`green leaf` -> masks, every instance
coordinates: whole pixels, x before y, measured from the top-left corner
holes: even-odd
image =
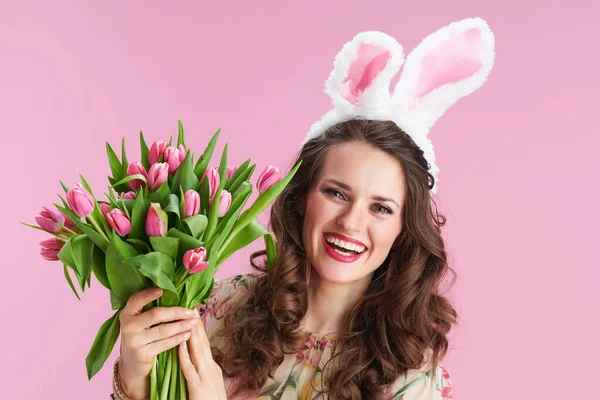
[[[147,172],[150,168],[150,165],[148,159],[149,149],[147,145],[142,131],[140,131],[140,138],[141,158],[141,162]]]
[[[206,216],[202,214],[198,214],[193,216],[185,218],[182,221],[187,228],[191,234],[195,239],[201,240],[203,234],[205,230],[208,223],[208,220]]]
[[[195,297],[191,299],[187,305],[190,308],[192,308],[199,303],[206,304],[206,302],[212,292],[214,285],[215,281],[213,276],[210,280],[210,284],[208,285],[204,285],[204,287]]]
[[[246,169],[243,173],[238,176],[234,182],[230,185],[230,189],[229,190],[230,192],[235,193],[241,185],[244,182],[248,181],[254,171],[256,167],[256,164],[253,164],[251,167]]]
[[[207,168],[210,162],[218,137],[220,133],[221,128],[220,127],[210,140],[203,154],[199,159],[194,169],[194,172],[198,179],[202,176],[204,172]]]
[[[200,206],[201,210],[200,212],[205,215],[209,214],[208,213],[210,196],[209,189],[209,181],[208,177],[204,177],[206,178],[200,184],[199,196],[200,194]]]
[[[121,151],[122,153],[121,166],[122,164],[121,172],[122,176],[126,176],[127,174],[127,170],[129,163],[126,154],[125,139],[123,136],[122,141],[122,147]]]
[[[168,256],[174,263],[177,259],[179,243],[179,239],[171,237],[149,237],[150,241],[155,252],[159,252]]]
[[[208,223],[207,228],[204,234],[204,241],[206,242],[210,241],[216,232],[218,219],[218,210],[220,202],[221,193],[225,185],[225,182],[221,181],[219,186],[216,191],[214,197],[213,202],[209,209],[208,216]]]
[[[241,174],[247,170],[248,166],[250,163],[251,159],[248,159],[237,168],[236,170],[228,180],[228,182],[225,188],[225,190],[227,190],[231,192],[235,191],[234,190],[230,190],[232,184]]]
[[[85,235],[73,235],[68,242],[71,248],[73,257],[78,274],[82,277],[85,283],[91,276],[95,261],[104,264],[104,258],[94,257],[94,247],[96,247],[89,237]],[[107,279],[105,282],[108,285]]]
[[[100,370],[110,355],[120,332],[120,326],[119,315],[122,310],[118,310],[114,315],[102,324],[94,341],[86,359],[86,366],[89,381]]]
[[[134,202],[133,207],[131,214],[131,229],[129,235],[130,239],[142,240],[146,237],[145,226],[145,222],[147,214],[148,209],[148,205],[144,198],[143,190],[140,190]]]
[[[197,177],[194,172],[192,164],[192,152],[188,150],[185,158],[175,173],[171,187],[171,193],[179,193],[179,187],[181,187],[184,192],[191,189],[197,190],[199,185],[199,181]]]
[[[243,182],[235,196],[231,205],[230,209],[226,215],[219,222],[217,228],[217,233],[223,233],[228,236],[229,232],[224,232],[224,228],[229,222],[232,219],[236,220],[240,213],[243,207],[251,195],[252,191],[252,185],[248,182]]]
[[[148,194],[148,204],[151,202],[157,202],[159,203],[165,199],[171,192],[170,187],[167,180],[167,182],[163,183],[157,190]]]
[[[175,267],[171,258],[163,253],[156,252],[136,256],[126,261],[129,263],[139,266],[139,271],[145,276],[151,279],[155,285],[171,292],[177,297],[178,297],[177,291],[172,281],[175,274]]]
[[[180,201],[178,197],[174,194],[169,194],[166,198],[161,201],[161,207],[165,212],[176,215],[176,219],[169,218],[169,221],[175,221],[175,225],[179,221],[180,217]]]
[[[107,248],[106,255],[106,270],[110,286],[118,298],[123,301],[127,301],[131,295],[148,287],[147,279],[141,274],[137,267],[124,261],[134,257],[139,254],[136,249],[129,244],[123,241],[117,234],[113,232],[111,240]]]
[[[143,254],[151,252],[150,246],[145,242],[141,240],[137,239],[133,239],[129,238],[131,239],[127,239],[127,242],[131,243],[136,249],[139,253]]]
[[[113,310],[117,310],[122,308],[126,305],[126,301],[124,301],[118,298],[115,293],[111,290],[109,290],[110,294],[111,309]]]
[[[171,237],[179,239],[178,262],[182,259],[185,252],[189,250],[198,248],[203,246],[203,242],[175,228],[171,228],[167,233],[167,237]]]
[[[227,183],[228,179],[227,171],[228,163],[228,143],[226,143],[223,150],[220,162],[219,169],[218,168],[219,173],[220,181],[225,183],[226,184],[222,187],[224,188]]]
[[[108,243],[105,238],[98,233],[94,229],[90,227],[86,224],[82,222],[80,218],[73,213],[70,209],[54,204],[55,207],[67,215],[79,229],[81,229],[100,249],[105,252],[107,247]],[[61,196],[61,200],[66,203],[62,197]]]
[[[258,221],[254,220],[234,236],[230,234],[228,243],[223,248],[219,250],[219,254],[215,268],[216,268],[230,256],[237,251],[245,247],[260,237],[269,233],[267,229],[261,225]]]
[[[185,147],[184,128],[182,123],[181,120],[178,120],[178,131],[179,129],[178,136],[177,147],[180,147],[178,146],[183,145]]]
[[[277,260],[277,250],[275,241],[274,236],[270,233],[268,233],[263,236],[265,244],[266,250],[267,261],[268,269],[268,273],[271,274],[274,266]]]
[[[70,190],[68,186],[66,186],[61,180],[60,183],[62,187],[66,194],[69,190]]]
[[[124,184],[129,182],[133,180],[139,179],[147,183],[147,179],[141,174],[134,174],[125,177],[113,184],[111,187],[116,189],[116,187]]]
[[[81,301],[81,299],[77,292],[69,274],[66,264],[63,264],[64,270],[64,274],[66,279],[72,290],[78,299],[79,300]]]
[[[106,148],[109,162],[110,170],[111,168],[112,177],[117,180],[122,179],[126,174],[122,176],[122,165],[116,154],[108,142],[106,142]]]

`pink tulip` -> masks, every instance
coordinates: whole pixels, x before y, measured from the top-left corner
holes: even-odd
[[[121,194],[121,198],[124,199],[135,200],[137,196],[137,193],[133,191],[128,191],[130,192],[125,192]]]
[[[141,163],[136,161],[128,165],[127,172],[127,176],[135,175],[136,174],[140,174],[147,178],[147,173],[145,167]],[[136,179],[128,182],[129,187],[134,191],[137,191],[140,187],[145,185],[145,182],[140,179]]]
[[[110,211],[107,215],[107,221],[110,227],[114,229],[117,234],[122,237],[126,235],[130,232],[131,228],[131,223],[124,211],[117,208]]]
[[[195,249],[189,250],[184,254],[183,258],[183,262],[184,266],[190,274],[198,273],[204,271],[208,266],[208,262],[205,261],[207,255],[207,251],[205,247],[200,247]]]
[[[45,230],[51,233],[57,233],[62,230],[65,223],[65,219],[64,215],[57,209],[44,206],[43,205],[43,209],[35,219],[39,226]]]
[[[221,193],[219,204],[218,213],[218,217],[222,217],[226,215],[231,205],[232,199],[231,193],[225,190],[222,190]]]
[[[161,156],[163,156],[168,145],[168,144],[162,141],[155,141],[152,145],[149,151],[148,157],[148,161],[149,165],[152,165],[158,162]]]
[[[66,200],[68,204],[71,209],[77,216],[82,217],[86,217],[91,214],[95,207],[94,199],[90,193],[79,183],[77,183],[74,188],[70,189],[66,194]]]
[[[110,211],[110,207],[109,204],[105,203],[99,203],[99,206],[103,214],[108,221],[108,219],[107,215]]]
[[[171,147],[167,147],[164,154],[164,160],[169,166],[169,173],[174,174],[186,157],[187,151],[181,144],[179,148]]]
[[[169,169],[169,165],[166,163],[157,163],[152,165],[148,173],[148,183],[151,190],[155,191],[163,184],[168,180]]]
[[[212,200],[220,184],[220,178],[218,168],[214,167],[210,167],[212,168],[207,169],[204,174],[200,182],[201,184],[203,181],[205,176],[209,175],[208,176],[209,196],[211,200],[210,204],[212,204]]]
[[[198,214],[200,209],[200,198],[199,193],[191,189],[184,194],[184,217],[189,217]]]
[[[271,186],[277,182],[282,179],[283,175],[279,168],[270,165],[266,168],[265,168],[258,178],[257,181],[257,187],[260,193],[267,191]]]
[[[230,180],[233,174],[237,171],[237,167],[235,166],[228,166],[227,168],[227,172],[228,180]]]
[[[58,254],[62,248],[65,243],[60,241],[55,238],[51,238],[38,243],[42,246],[40,253],[45,260],[52,261],[59,261]]]
[[[166,236],[168,228],[168,217],[166,213],[162,209],[159,203],[151,203],[147,215],[145,225],[146,232],[148,236]]]

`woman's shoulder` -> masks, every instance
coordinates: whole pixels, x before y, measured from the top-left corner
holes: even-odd
[[[391,386],[392,400],[447,400],[454,399],[452,381],[448,372],[439,362],[434,371],[428,357],[429,353],[419,368],[408,371],[396,380]]]

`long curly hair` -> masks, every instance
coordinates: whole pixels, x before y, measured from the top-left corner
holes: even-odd
[[[247,304],[241,304],[224,317],[225,328],[219,334],[226,344],[225,349],[213,348],[213,355],[225,376],[238,378],[234,395],[258,392],[283,361],[286,354],[294,354],[305,349],[307,334],[300,329],[300,322],[308,310],[308,278],[311,266],[307,259],[302,240],[303,217],[299,211],[301,201],[311,189],[331,145],[353,141],[364,142],[393,156],[400,161],[404,170],[406,195],[402,216],[403,228],[385,261],[374,272],[370,283],[363,296],[352,306],[345,319],[343,334],[338,336],[334,354],[326,365],[333,361],[325,392],[330,399],[383,399],[391,397],[385,391],[399,376],[428,362],[434,371],[448,351],[447,335],[457,318],[457,313],[442,291],[453,285],[457,274],[448,264],[441,231],[446,222],[430,194],[434,181],[422,151],[407,134],[391,121],[381,121],[354,119],[334,125],[322,135],[306,142],[293,165],[301,159],[302,163],[292,180],[272,205],[269,226],[276,239],[278,258],[271,274],[267,273],[264,250],[252,253],[250,260],[253,269],[259,272],[249,287],[249,298]],[[452,278],[448,285],[445,279],[449,274]]]

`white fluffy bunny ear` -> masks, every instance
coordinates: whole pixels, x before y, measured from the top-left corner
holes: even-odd
[[[391,80],[398,71],[404,60],[402,47],[393,37],[377,31],[366,31],[358,34],[350,41],[345,44],[334,60],[334,68],[325,84],[325,91],[332,99],[335,107],[344,114],[363,114],[369,110],[389,106],[390,96],[389,88]]]
[[[473,92],[484,84],[493,66],[495,55],[493,34],[485,21],[479,18],[469,18],[449,24],[428,36],[408,55],[403,71],[394,91],[392,100],[401,113],[403,122],[408,129],[426,135],[433,124],[459,99]]]

